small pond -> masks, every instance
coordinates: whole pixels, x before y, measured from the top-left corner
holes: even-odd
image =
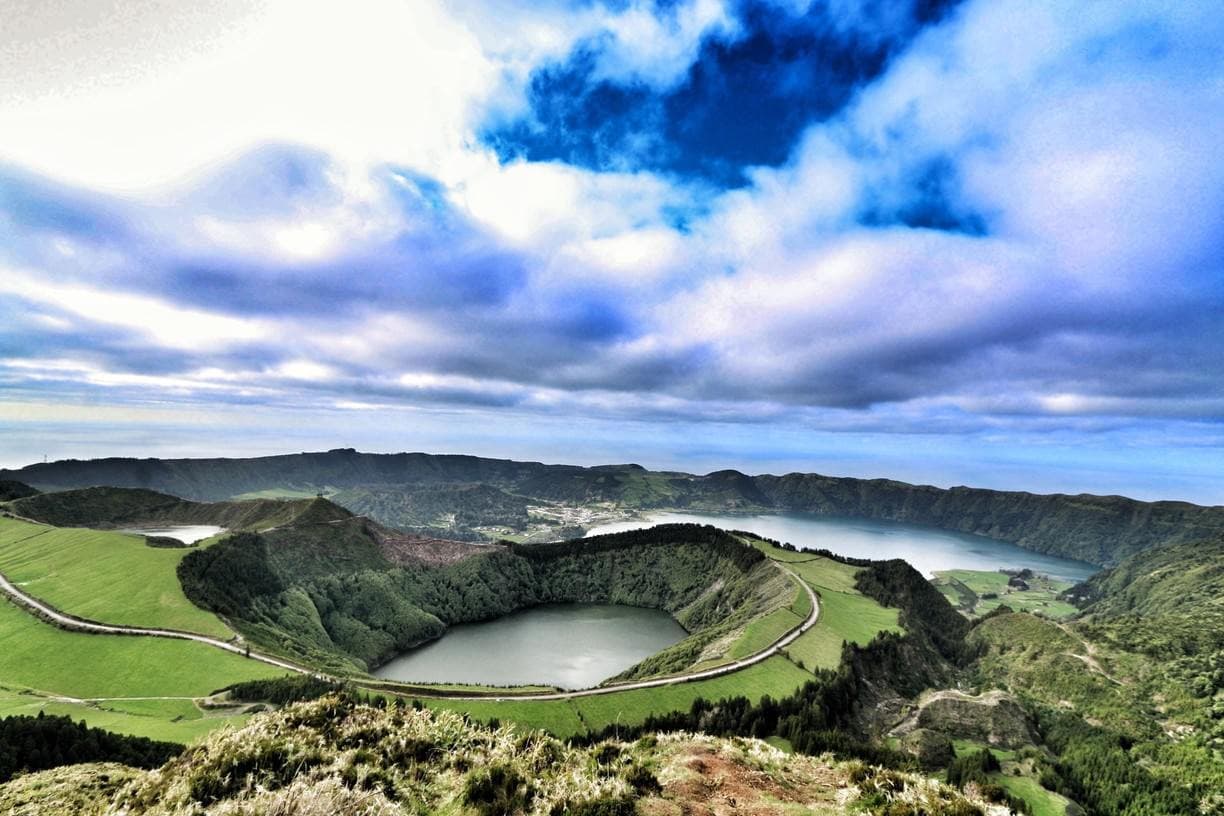
[[[213,536],[224,531],[222,527],[207,525],[154,525],[148,526],[123,528],[120,532],[149,536],[172,538],[180,541],[186,545],[190,545]]]
[[[683,639],[687,632],[668,614],[659,610],[606,604],[554,604],[523,610],[488,622],[453,626],[439,639],[399,656],[373,672],[378,677],[404,682],[481,684],[499,686],[522,685],[545,685],[571,689],[588,688],[620,673],[649,656]]]

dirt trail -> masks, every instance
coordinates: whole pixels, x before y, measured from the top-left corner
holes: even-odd
[[[1076,640],[1083,648],[1086,654],[1081,654],[1070,651],[1064,652],[1067,656],[1072,657],[1084,663],[1091,671],[1120,686],[1127,685],[1125,681],[1117,679],[1106,670],[1098,660],[1096,656],[1097,650],[1093,644],[1074,633],[1066,623],[1059,623],[1059,628],[1070,637]]]
[[[24,592],[9,581],[4,575],[0,573],[0,590],[17,605],[65,629],[89,633],[161,637],[188,640],[202,643],[294,672],[310,674],[315,674],[304,668],[280,659],[246,650],[243,646],[204,635],[167,629],[105,624],[65,614],[46,603]]]

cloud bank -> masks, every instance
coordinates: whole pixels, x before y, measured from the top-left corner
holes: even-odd
[[[8,404],[71,404],[185,410],[319,410],[370,417],[423,408],[516,422],[683,423],[686,428],[741,426],[869,440],[869,436],[973,435],[1016,457],[1045,438],[1064,446],[1105,436],[1160,453],[1219,444],[1224,408],[1224,166],[1216,152],[1224,105],[1224,23],[1207,3],[923,2],[892,4],[696,0],[670,3],[372,6],[360,16],[263,6],[187,58],[94,88],[36,87],[0,96],[0,385]]]

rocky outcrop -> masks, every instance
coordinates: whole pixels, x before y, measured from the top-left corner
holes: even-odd
[[[1017,748],[1038,743],[1038,737],[1033,724],[1021,705],[1009,694],[999,691],[992,691],[976,696],[953,690],[942,690],[925,694],[919,701],[917,709],[893,729],[892,735],[901,737],[908,750],[910,742],[931,742],[930,736],[912,736],[920,732],[941,735],[949,739],[970,740],[1001,748]]]

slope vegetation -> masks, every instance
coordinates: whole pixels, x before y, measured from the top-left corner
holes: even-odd
[[[1071,591],[1072,597],[1085,606],[1085,615],[1069,625],[1003,609],[976,625],[968,641],[981,654],[976,663],[979,684],[1010,689],[1026,701],[1038,718],[1044,742],[1058,758],[1044,775],[1044,783],[1100,814],[1175,814],[1214,811],[1224,804],[1224,635],[1224,542],[1218,541],[1162,548],[1138,554]]]

